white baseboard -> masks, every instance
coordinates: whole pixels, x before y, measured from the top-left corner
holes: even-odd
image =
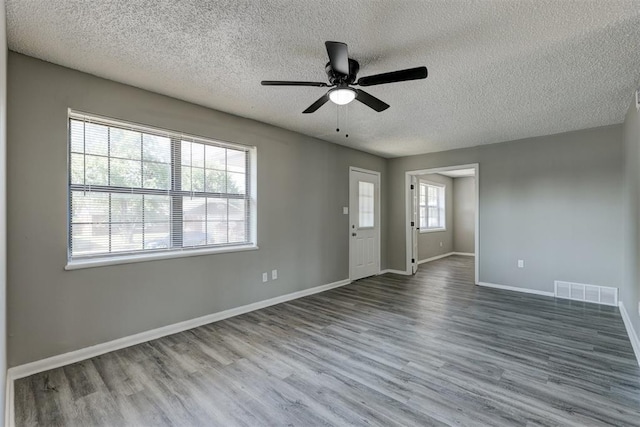
[[[471,253],[457,252],[452,252],[451,255],[467,256],[474,257],[475,257],[475,253]]]
[[[554,292],[543,291],[526,288],[517,287],[497,284],[485,282],[478,282],[478,285],[481,286],[499,289],[506,290],[515,291],[525,293],[554,297]]]
[[[638,363],[640,366],[640,341],[637,335],[627,311],[624,306],[622,301],[619,301],[619,307],[622,318],[628,335]]]
[[[402,275],[411,275],[411,274],[405,271],[400,270],[388,269],[384,269],[386,270],[381,270],[379,274],[381,275],[383,274],[390,273]]]
[[[454,252],[451,252],[440,255],[439,255],[418,261],[418,265],[429,262],[444,258],[455,254]]]
[[[10,368],[7,373],[8,382],[17,379],[91,358],[103,354],[177,333],[197,327],[288,301],[325,291],[352,283],[349,279],[343,280],[291,293],[265,300],[215,313],[147,331],[99,344],[36,361]]]

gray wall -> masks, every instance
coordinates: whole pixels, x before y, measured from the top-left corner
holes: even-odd
[[[475,253],[475,212],[476,208],[475,191],[475,177],[461,177],[453,179],[453,252]]]
[[[7,118],[7,50],[5,6],[5,0],[0,0],[0,401],[5,402],[5,391],[7,364],[7,311],[6,248],[6,176]],[[0,422],[3,423],[5,418],[5,405],[0,402]]]
[[[342,206],[348,206],[349,165],[382,172],[382,241],[386,240],[385,196],[386,160],[254,121],[226,114],[44,62],[11,52],[9,56],[8,105],[8,157],[8,237],[9,365],[13,366],[280,295],[348,278],[348,216],[342,214]],[[258,147],[258,251],[219,254],[70,271],[64,271],[67,248],[67,108]],[[261,272],[279,269],[279,280],[265,284],[261,283]],[[382,244],[382,260],[387,255]]]
[[[424,180],[439,183],[445,185],[445,201],[446,231],[422,232],[418,233],[418,261],[423,260],[440,255],[448,253],[453,251],[453,182],[452,178],[438,174],[426,174],[418,177],[419,180]],[[442,241],[442,246],[439,245]]]
[[[623,242],[625,250],[624,279],[619,296],[633,324],[636,334],[640,334],[640,317],[638,311],[638,303],[640,299],[640,174],[640,115],[633,104],[628,111],[624,124],[624,142],[625,176],[623,191],[625,199],[624,219],[625,229]]]
[[[404,187],[405,171],[475,163],[480,163],[480,226],[478,231],[480,239],[480,281],[552,292],[554,279],[620,287],[622,280],[622,177],[622,126],[617,125],[542,137],[389,160],[389,197],[387,257],[388,268],[405,270],[405,196]],[[525,259],[525,269],[517,269],[517,259]]]

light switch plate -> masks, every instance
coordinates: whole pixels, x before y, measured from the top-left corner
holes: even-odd
[[[524,268],[524,260],[518,260],[518,264],[517,262],[518,268]]]
[[[262,275],[262,279],[263,283],[268,281],[268,273],[266,272],[265,271]]]
[[[349,208],[347,207],[343,207],[343,213],[344,215],[348,215],[349,213]]]
[[[279,270],[275,269],[273,270],[272,271],[272,280],[276,280],[278,277],[278,271]]]

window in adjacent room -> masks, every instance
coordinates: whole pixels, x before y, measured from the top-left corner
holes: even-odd
[[[446,230],[445,217],[446,219],[445,206],[445,184],[440,184],[432,183],[424,181],[420,181],[420,208],[419,212],[420,218],[420,232],[441,231]]]
[[[75,261],[119,257],[135,257],[140,255],[191,251],[207,249],[223,251],[255,246],[255,148],[190,136],[160,129],[142,126],[70,112],[69,121],[69,261]]]

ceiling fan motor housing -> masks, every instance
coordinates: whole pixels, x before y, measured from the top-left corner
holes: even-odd
[[[350,84],[355,83],[357,74],[359,71],[359,63],[355,60],[349,58],[349,75],[345,75],[334,70],[333,69],[330,62],[327,63],[325,67],[329,82],[333,85]]]

